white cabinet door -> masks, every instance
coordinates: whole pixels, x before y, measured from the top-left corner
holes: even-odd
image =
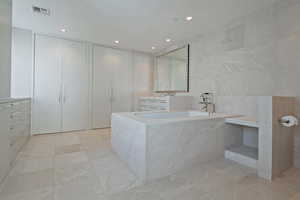
[[[86,55],[86,48],[85,44],[78,42],[63,40],[61,40],[62,60],[62,77],[63,81],[62,87],[63,95],[62,99],[63,103],[62,124],[62,131],[66,131],[81,130],[88,128],[89,116],[89,76],[90,72],[89,67],[87,64]]]
[[[112,82],[112,66],[115,61],[115,57],[111,53],[112,49],[99,46],[94,46],[94,53],[93,58],[94,56],[93,69],[93,110],[93,122],[92,124],[93,128],[105,128],[110,127],[111,106]]]
[[[10,150],[9,133],[9,126],[10,122],[9,121],[10,111],[9,104],[0,104],[0,159],[0,184],[1,182],[8,172],[10,168],[11,154]]]
[[[52,133],[66,131],[80,130],[88,128],[89,114],[89,76],[90,72],[86,58],[86,48],[83,43],[65,40],[41,35],[37,35],[35,43],[35,74],[33,112],[33,133],[37,134],[46,133]]]
[[[130,112],[132,109],[133,92],[132,65],[132,56],[131,52],[112,49],[111,51],[111,55],[114,59],[113,68],[113,78],[112,107],[112,111],[113,113],[118,112]]]
[[[132,62],[132,57],[131,53],[127,51],[123,51],[115,49],[102,47],[98,46],[94,46],[94,73],[93,96],[93,128],[101,128],[110,127],[111,112],[127,112],[131,111],[132,107],[132,67],[131,60]]]
[[[34,134],[61,132],[61,103],[62,99],[61,92],[61,81],[62,77],[61,68],[61,53],[60,48],[61,44],[61,40],[45,36],[40,35],[36,35],[35,46],[35,73],[34,86],[33,109],[33,119],[32,130]]]

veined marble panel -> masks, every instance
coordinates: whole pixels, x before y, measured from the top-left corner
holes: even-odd
[[[241,143],[241,132],[240,128],[224,124],[224,119],[210,119],[208,120],[204,120],[181,122],[169,124],[149,126],[147,130],[147,151],[146,155],[147,165],[147,174],[146,176],[147,180],[152,180],[170,175],[180,170],[191,166],[197,163],[204,163],[223,156],[226,147],[228,147],[232,145]]]
[[[112,119],[112,140],[111,138],[113,150],[120,156],[122,160],[126,161],[129,166],[141,179],[145,179],[146,169],[146,126],[143,124],[132,119],[112,114]]]
[[[112,144],[113,148],[122,159],[127,163],[130,168],[139,178],[145,182],[164,177],[197,163],[204,163],[222,157],[226,148],[234,144],[241,144],[242,139],[241,134],[241,128],[225,124],[223,118],[209,118],[194,120],[178,120],[170,122],[162,123],[162,120],[153,120],[153,123],[143,123],[129,117],[125,114],[113,114],[112,119]]]

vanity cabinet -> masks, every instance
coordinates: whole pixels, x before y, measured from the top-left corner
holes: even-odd
[[[16,100],[12,99],[2,102],[0,100],[0,159],[1,157],[0,164],[0,183],[9,171],[22,147],[26,144],[30,136],[31,128],[31,101],[28,99],[20,99]]]
[[[31,108],[30,102],[31,101],[28,100],[24,101],[18,101],[10,104],[11,110],[10,109],[9,137],[10,144],[11,150],[11,154],[12,160],[14,160],[19,152],[30,136],[31,124],[31,116],[30,112]]]
[[[168,111],[166,112],[175,111],[180,111],[191,110],[193,97],[189,96],[166,96],[162,97],[141,97],[139,101],[139,110],[137,110],[143,112],[150,111]]]
[[[1,182],[8,172],[10,168],[10,157],[11,153],[9,137],[10,121],[10,108],[9,104],[0,104],[0,159],[0,182]]]

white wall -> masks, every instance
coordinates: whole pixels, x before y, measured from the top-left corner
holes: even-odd
[[[12,59],[11,82],[11,97],[30,97],[32,93],[32,83],[33,67],[32,63],[33,57],[33,52],[32,33],[31,31],[17,28],[13,28],[12,35]]]
[[[11,0],[1,0],[0,3],[0,98],[7,97],[11,96],[10,95],[10,79],[11,59],[11,37],[12,15],[12,5]]]
[[[273,95],[288,95],[297,97],[296,113],[300,118],[300,19],[300,1],[296,0],[285,0],[275,4],[271,7],[263,9],[243,18],[237,19],[227,26],[203,36],[191,42],[191,62],[190,71],[191,95],[198,96],[202,92],[214,92],[217,97],[217,110],[224,110],[224,105],[228,105],[225,110],[230,111],[245,113],[252,115],[257,114],[252,110],[256,106],[253,97],[246,96]],[[300,129],[298,128],[296,132],[296,165],[300,166]],[[228,33],[229,29],[237,31],[233,35],[243,35],[243,37],[231,37]]]

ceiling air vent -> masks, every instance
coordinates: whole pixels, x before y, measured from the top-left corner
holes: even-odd
[[[48,16],[50,15],[50,10],[48,9],[43,8],[35,6],[32,6],[33,12],[45,15],[49,15]]]

